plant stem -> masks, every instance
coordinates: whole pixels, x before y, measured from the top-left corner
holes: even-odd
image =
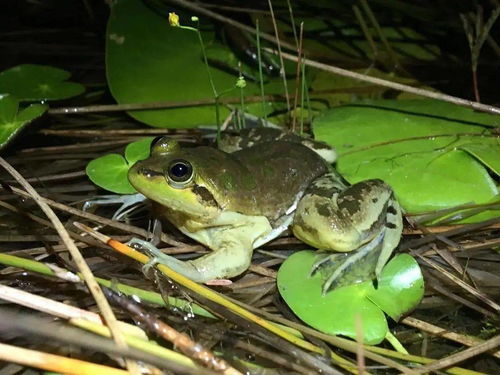
[[[299,41],[297,53],[299,58],[298,59],[296,69],[295,95],[294,102],[292,118],[292,131],[295,132],[296,122],[297,102],[298,104],[299,87],[301,82],[300,77],[301,79],[301,71],[302,59],[301,61],[302,53],[303,31],[303,22],[300,22],[300,28]],[[303,109],[301,106],[301,114]],[[304,78],[302,77],[302,83]]]
[[[392,345],[397,352],[405,354],[409,354],[408,352],[397,338],[388,330],[386,335],[385,337],[388,342]]]
[[[289,113],[291,108],[290,103],[287,84],[286,74],[285,70],[284,61],[281,49],[281,45],[276,21],[271,0],[268,0],[268,3],[270,11],[273,24],[274,31],[277,44],[279,58],[280,60],[281,73],[283,80],[284,89],[287,106],[287,112]]]
[[[202,36],[199,30],[199,21],[195,21],[197,22],[197,26],[195,29],[198,36],[201,47],[202,52],[209,80],[214,97],[215,101],[215,112],[217,131],[217,145],[220,141],[220,121],[219,100],[219,96],[215,87],[215,86],[210,69],[208,62],[208,59],[206,53]]]
[[[417,88],[411,86],[398,83],[354,72],[305,58],[302,58],[305,65],[333,73],[335,74],[384,87],[387,87],[405,92],[411,93],[425,97],[441,100],[480,111],[500,115],[500,107],[497,107],[476,102],[428,90]],[[283,52],[282,56],[287,59],[293,61],[298,61],[297,56]],[[273,50],[265,49],[267,51],[273,53]]]
[[[257,52],[259,72],[259,82],[262,100],[262,115],[264,119],[264,125],[267,124],[267,116],[264,87],[263,74],[261,55],[260,36],[259,21],[257,18],[256,23],[256,38]]]

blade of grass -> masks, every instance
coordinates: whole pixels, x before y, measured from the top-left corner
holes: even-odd
[[[26,349],[15,346],[0,343],[0,359],[5,361],[12,362],[53,372],[68,374],[93,375],[125,375],[130,374],[126,371],[117,369],[84,361],[69,358],[38,351]]]

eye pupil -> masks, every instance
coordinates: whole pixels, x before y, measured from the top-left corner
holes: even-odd
[[[176,177],[181,178],[187,174],[188,172],[188,168],[185,164],[179,163],[176,164],[172,166],[170,171],[172,175]]]
[[[174,160],[170,165],[168,171],[168,175],[171,180],[175,182],[186,182],[191,178],[192,174],[192,167],[190,163],[184,160]]]

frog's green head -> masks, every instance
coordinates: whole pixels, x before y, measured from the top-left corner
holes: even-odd
[[[185,218],[207,221],[219,214],[222,207],[227,205],[228,196],[238,190],[237,183],[238,178],[232,180],[231,176],[238,176],[241,172],[239,165],[230,155],[210,147],[181,148],[177,141],[164,137],[154,143],[151,148],[151,156],[147,159],[136,163],[128,172],[128,178],[130,182],[138,191],[167,209],[173,215],[181,215]]]

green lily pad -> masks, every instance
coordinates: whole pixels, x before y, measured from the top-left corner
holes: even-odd
[[[125,157],[129,164],[131,165],[140,160],[143,160],[149,157],[150,153],[150,149],[151,143],[154,138],[152,137],[148,137],[131,143],[126,147],[125,152]]]
[[[280,294],[298,317],[311,326],[323,332],[334,335],[343,335],[352,338],[356,338],[356,322],[359,318],[362,323],[363,337],[365,344],[378,344],[384,339],[388,331],[387,321],[382,310],[387,310],[391,316],[400,316],[412,309],[419,303],[423,294],[423,279],[421,273],[415,271],[416,263],[409,255],[398,255],[387,264],[380,277],[379,288],[375,289],[371,281],[339,288],[322,295],[322,286],[326,276],[320,272],[315,273],[311,278],[310,271],[316,260],[316,251],[302,251],[294,254],[287,259],[279,269],[277,281]],[[390,307],[387,302],[392,298],[402,302]]]
[[[486,143],[484,141],[481,143],[473,143],[465,144],[460,146],[461,149],[467,152],[474,157],[498,176],[500,176],[500,138],[493,138],[490,142]]]
[[[128,144],[125,150],[125,157],[118,154],[108,154],[93,160],[88,163],[86,168],[86,172],[91,181],[102,188],[118,194],[131,194],[136,193],[135,188],[129,183],[127,175],[130,167],[137,161],[145,159],[149,156],[149,150],[151,142],[154,138],[150,137]]]
[[[419,265],[413,257],[407,254],[400,254],[392,259],[384,268],[379,276],[377,289],[369,291],[367,297],[395,321],[399,320],[403,314],[406,314],[414,308],[422,298],[424,294],[424,280]]]
[[[70,77],[70,73],[64,70],[49,66],[29,64],[24,64],[6,70],[0,73],[0,93],[9,93],[15,95],[21,100],[25,101],[46,100],[58,100],[65,99],[82,94],[85,90],[83,85],[76,83],[66,81]]]
[[[498,193],[498,188],[483,164],[494,165],[493,160],[500,160],[500,148],[497,136],[484,129],[500,125],[500,117],[483,113],[477,113],[469,109],[442,102],[430,100],[381,100],[362,102],[333,109],[318,117],[313,125],[316,138],[327,142],[336,148],[340,156],[337,165],[339,172],[352,183],[371,178],[381,178],[392,186],[406,212],[417,213],[453,207],[472,202],[479,203],[491,202]],[[478,143],[489,153],[481,153],[481,158],[471,156],[467,145]],[[499,215],[494,211],[486,211],[465,220],[470,222],[483,220]]]
[[[19,100],[12,95],[0,95],[0,149],[7,145],[21,130],[25,126],[35,119],[41,116],[46,111],[48,107],[42,104],[32,104],[25,108],[18,111],[19,107]]]
[[[196,31],[170,26],[167,17],[167,12],[163,16],[145,5],[141,0],[120,0],[113,3],[112,12],[108,23],[106,43],[106,69],[109,86],[114,98],[120,103],[143,103],[163,101],[180,102],[214,98],[203,57],[199,39]],[[216,123],[214,105],[200,105],[186,108],[132,111],[128,113],[138,120],[156,127],[170,127],[183,128]],[[222,98],[239,98],[240,93],[239,89],[234,89],[237,80],[236,76],[211,66],[209,68],[218,94],[229,90]],[[220,57],[222,61],[227,61],[230,54],[234,60],[234,56],[226,47],[216,44],[214,32],[202,31],[205,48],[210,52],[210,58]],[[260,88],[256,83],[248,81],[243,95],[256,95],[260,93]],[[273,93],[282,88],[279,78],[272,83],[266,86],[266,93]],[[189,18],[181,14],[180,24],[186,26],[197,26]],[[220,106],[221,122],[229,112],[227,108]],[[260,110],[261,106],[254,106]]]

